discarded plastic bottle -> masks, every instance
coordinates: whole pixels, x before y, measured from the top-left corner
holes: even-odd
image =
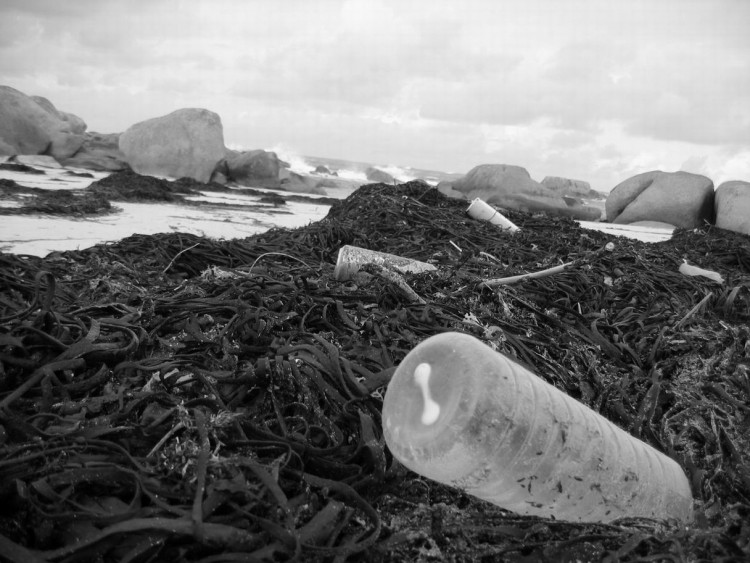
[[[689,483],[681,467],[673,460],[639,440],[474,337],[458,333],[443,333],[425,340],[411,351],[397,369],[387,389],[383,409],[384,437],[392,453],[406,467],[430,479],[462,489],[475,496],[517,513],[581,522],[607,522],[624,516],[692,521],[692,497]]]
[[[343,281],[351,279],[364,264],[372,263],[390,268],[402,273],[406,272],[417,273],[436,270],[435,265],[395,255],[347,245],[340,248],[334,272],[335,279]]]
[[[513,223],[493,207],[480,198],[475,198],[467,209],[467,213],[473,218],[480,220],[487,221],[511,233],[517,232],[520,228]]]

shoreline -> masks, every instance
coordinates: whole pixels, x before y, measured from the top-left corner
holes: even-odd
[[[193,193],[179,193],[173,202],[153,201],[120,201],[117,195],[107,195],[112,206],[110,211],[94,214],[50,214],[13,212],[10,208],[19,207],[36,191],[66,190],[78,195],[84,194],[89,186],[120,173],[94,172],[78,169],[30,166],[31,171],[24,172],[0,170],[0,179],[11,180],[28,189],[26,193],[0,199],[0,207],[7,209],[0,232],[0,251],[5,252],[43,256],[50,252],[80,249],[104,242],[114,242],[135,233],[154,234],[165,232],[186,232],[217,239],[244,238],[276,227],[295,228],[323,218],[333,204],[346,198],[359,188],[353,186],[345,189],[341,186],[326,188],[338,196],[290,192],[277,188],[266,188],[231,185],[227,186],[196,184]],[[667,240],[671,231],[608,226],[603,222],[579,222],[586,228],[652,241]],[[174,185],[175,180],[142,176],[155,183],[164,182]],[[603,201],[593,201],[588,203],[603,208]]]

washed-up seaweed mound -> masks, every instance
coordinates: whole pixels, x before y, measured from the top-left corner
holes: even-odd
[[[148,201],[169,202],[183,202],[183,195],[197,193],[182,182],[174,182],[149,176],[140,175],[130,170],[126,170],[114,173],[95,182],[86,188],[87,192],[112,200],[123,201],[133,201],[144,202]]]
[[[43,175],[46,173],[43,171],[35,168],[22,163],[4,162],[0,164],[0,170],[5,170],[15,172],[27,173],[32,174],[39,175]]]
[[[52,190],[22,186],[12,180],[0,179],[0,198],[16,200],[22,203],[21,207],[0,207],[0,215],[39,214],[70,216],[97,215],[111,212],[112,208],[109,201],[99,195],[91,193],[75,193],[69,190]]]
[[[507,212],[521,230],[513,235],[465,216],[465,204],[448,199],[418,181],[399,186],[369,185],[334,206],[324,220],[296,230],[277,229],[242,240],[219,242],[186,234],[140,235],[81,251],[54,253],[45,258],[0,254],[0,554],[9,561],[577,561],[742,561],[750,555],[750,238],[713,228],[677,232],[671,242],[648,244],[581,229],[574,221]],[[394,461],[383,441],[380,416],[383,392],[394,369],[412,347],[430,335],[449,330],[472,333],[679,462],[690,478],[696,501],[695,524],[629,519],[607,524],[580,524],[521,517],[415,475]],[[438,272],[404,277],[424,303],[409,301],[400,288],[379,275],[341,283],[332,277],[339,247],[350,244],[435,263]],[[482,281],[536,271],[568,262],[573,264],[558,274],[488,289]],[[724,275],[724,284],[677,272],[682,260]]]

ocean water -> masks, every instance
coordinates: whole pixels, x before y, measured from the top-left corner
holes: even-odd
[[[291,171],[306,175],[311,174],[317,166],[321,165],[336,173],[338,178],[364,183],[368,183],[366,172],[369,168],[375,168],[387,173],[402,183],[417,179],[421,179],[431,185],[436,185],[443,180],[454,180],[462,177],[464,173],[450,173],[441,171],[422,169],[386,163],[382,164],[314,156],[301,156],[284,149],[280,148],[274,150],[282,160],[289,163]]]

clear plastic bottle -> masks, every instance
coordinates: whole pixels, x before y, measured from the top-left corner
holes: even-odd
[[[515,512],[570,521],[605,522],[627,516],[692,521],[692,497],[689,483],[681,467],[672,459],[639,440],[474,337],[459,333],[442,333],[425,340],[409,353],[396,371],[388,387],[383,408],[384,435],[391,452],[404,466],[430,479],[462,489],[475,496]]]

